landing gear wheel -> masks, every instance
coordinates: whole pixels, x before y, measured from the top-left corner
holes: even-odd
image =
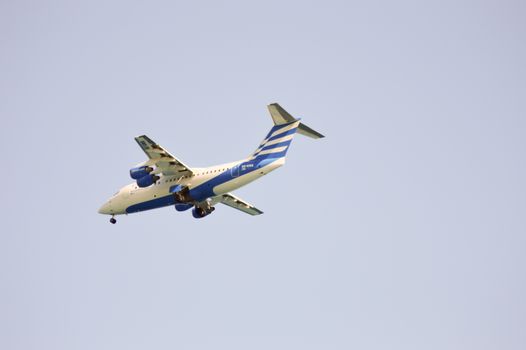
[[[113,217],[110,219],[110,223],[112,224],[116,224],[117,220]]]

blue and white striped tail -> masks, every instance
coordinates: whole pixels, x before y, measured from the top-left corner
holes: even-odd
[[[299,120],[295,120],[284,124],[276,125],[272,128],[256,150],[249,158],[248,160],[260,161],[268,158],[277,159],[285,157],[287,152],[299,126],[300,122]]]
[[[270,131],[254,153],[250,156],[248,160],[253,160],[258,161],[266,159],[271,159],[276,160],[280,158],[284,158],[296,133],[296,132],[314,139],[323,138],[323,135],[300,122],[300,120],[293,117],[277,103],[269,104],[268,108],[274,123],[274,127]]]

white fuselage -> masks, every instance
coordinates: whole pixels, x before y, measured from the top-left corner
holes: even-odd
[[[246,160],[223,164],[206,168],[192,168],[194,175],[190,176],[161,176],[159,180],[151,186],[144,188],[138,187],[135,182],[127,185],[123,187],[116,193],[99,209],[99,213],[112,215],[127,214],[131,212],[137,212],[166,206],[173,205],[173,193],[169,190],[178,185],[189,187],[190,190],[209,183],[213,186],[210,197],[206,198],[212,206],[218,202],[218,197],[241,187],[276,169],[284,164],[286,158],[283,158],[252,170],[245,173],[239,173],[239,165],[246,161]],[[216,182],[212,180],[221,176],[221,180]],[[138,208],[140,209],[130,211],[130,208]]]

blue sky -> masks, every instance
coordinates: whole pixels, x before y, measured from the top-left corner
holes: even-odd
[[[0,347],[4,349],[291,349],[522,349],[526,340],[525,221],[526,48],[525,5],[518,1],[353,1],[179,2],[79,1],[1,2],[0,7],[0,108],[3,156],[0,249]],[[239,159],[251,153],[272,125],[265,105],[276,102],[328,137],[319,141],[296,136],[284,167],[235,193],[266,212],[255,218],[223,206],[202,221],[169,208],[120,218],[115,226],[96,210],[116,190],[129,182],[128,169],[145,159],[132,137],[145,133],[191,166],[205,166]]]

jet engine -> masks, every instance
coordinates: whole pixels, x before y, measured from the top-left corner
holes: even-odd
[[[205,208],[197,207],[197,206],[193,209],[192,210],[192,216],[197,219],[202,218],[212,213],[215,209],[214,207]]]
[[[136,180],[137,185],[142,188],[150,186],[158,180],[159,180],[159,176],[155,175],[147,174],[147,175],[140,178]]]
[[[145,177],[154,169],[148,166],[140,166],[142,167],[138,167],[130,169],[130,177],[135,180]]]

